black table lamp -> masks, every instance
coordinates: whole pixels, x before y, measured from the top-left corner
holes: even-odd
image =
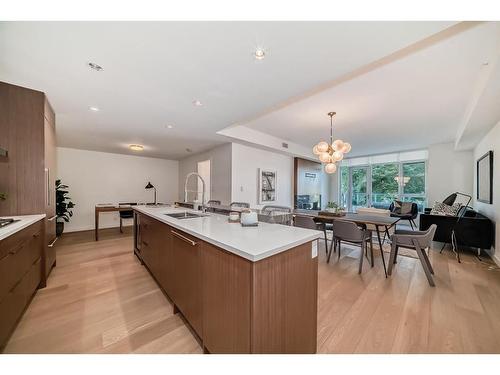
[[[145,188],[146,189],[154,189],[154,203],[156,206],[157,202],[157,193],[156,188],[150,183],[152,182],[148,182],[148,183]]]

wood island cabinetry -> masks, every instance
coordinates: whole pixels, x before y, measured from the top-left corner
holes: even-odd
[[[215,353],[316,353],[317,307],[317,276],[318,268],[317,257],[311,257],[312,242],[308,242],[258,261],[251,261],[212,244],[142,213],[135,212],[135,252],[174,305],[174,312],[180,311],[198,336],[206,352]]]
[[[0,241],[0,353],[29,303],[37,288],[44,281],[44,256],[43,252],[44,220],[39,221]]]

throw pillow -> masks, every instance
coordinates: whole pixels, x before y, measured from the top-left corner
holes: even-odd
[[[441,202],[436,201],[430,213],[431,215],[452,216],[457,216],[458,213],[460,209],[461,205],[460,203],[455,203],[451,206]]]

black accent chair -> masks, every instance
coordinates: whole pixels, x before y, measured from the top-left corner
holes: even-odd
[[[430,215],[431,209],[427,207],[420,217],[420,230],[427,230],[433,224],[437,224],[437,229],[433,239],[444,244],[452,242],[452,231],[455,230],[457,245],[460,245],[482,249],[490,249],[493,243],[493,224],[491,220],[485,216],[467,207],[463,207],[457,216]]]
[[[391,212],[391,217],[397,217],[401,219],[399,220],[408,220],[411,228],[414,230],[418,227],[417,226],[414,220],[418,217],[418,207],[417,203],[412,203],[410,213],[406,214],[401,214],[403,213],[398,212],[395,206],[395,202],[392,202],[390,206],[389,205],[389,209]]]
[[[126,210],[122,211],[119,211],[120,221],[120,233],[123,233],[123,219],[133,219],[133,210]],[[133,206],[138,204],[135,202],[132,203],[119,203],[119,206]]]

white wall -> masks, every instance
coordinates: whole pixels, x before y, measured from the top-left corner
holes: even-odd
[[[232,148],[231,185],[231,201],[248,202],[252,208],[260,208],[264,205],[258,205],[258,168],[273,170],[277,170],[277,201],[273,204],[293,207],[293,176],[294,170],[293,161],[293,157],[244,145],[233,143]]]
[[[178,196],[178,201],[184,201],[184,185],[186,176],[192,172],[197,172],[198,161],[211,160],[211,180],[210,193],[211,199],[220,200],[222,204],[229,204],[231,201],[231,143],[227,143],[205,152],[192,155],[179,161]],[[196,190],[197,186],[196,178],[192,178],[188,187],[191,190]],[[189,200],[192,200],[192,196],[189,196]]]
[[[454,192],[460,192],[472,195],[474,177],[473,171],[470,167],[474,160],[472,151],[455,151],[454,147],[454,143],[445,143],[443,144],[436,144],[429,146],[428,151],[427,176],[427,194],[428,206],[431,208],[435,201],[441,201]]]
[[[178,194],[178,161],[144,157],[90,151],[59,147],[57,150],[58,176],[65,184],[69,185],[70,196],[75,204],[73,219],[65,225],[65,232],[94,229],[94,208],[97,203],[139,202],[153,202],[153,191],[144,189],[149,180],[157,189],[157,201],[166,203],[176,201]],[[102,228],[119,226],[118,213],[101,213],[99,227]]]
[[[491,251],[491,255],[495,258],[497,264],[500,264],[500,240],[500,191],[498,188],[500,184],[500,121],[478,144],[474,150],[473,168],[470,169],[473,171],[474,176],[476,176],[476,161],[487,152],[492,150],[494,155],[493,170],[493,205],[476,201],[476,194],[477,184],[474,177],[474,206],[477,211],[486,216],[495,222],[495,244]]]

